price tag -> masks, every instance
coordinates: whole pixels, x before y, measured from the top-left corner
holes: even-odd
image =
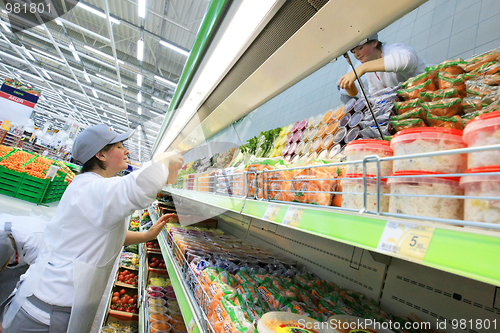
[[[283,219],[282,225],[287,225],[295,227],[298,227],[301,218],[304,211],[304,209],[299,207],[295,207],[291,206],[292,207],[289,207]]]
[[[187,329],[189,333],[193,333],[196,327],[196,323],[194,319],[194,316],[190,321],[188,325]]]
[[[377,250],[388,253],[401,255],[413,258],[422,261],[424,258],[432,238],[435,228],[426,226],[418,225],[410,223],[404,223],[391,221],[387,221],[385,228],[378,245]]]
[[[280,209],[280,206],[276,204],[269,204],[268,208],[267,208],[265,213],[263,217],[263,219],[269,220],[271,221],[275,221],[277,216]]]

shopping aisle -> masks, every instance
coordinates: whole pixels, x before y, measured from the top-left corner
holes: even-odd
[[[18,216],[35,216],[40,218],[49,219],[54,215],[58,205],[59,201],[41,205],[37,205],[33,203],[23,200],[0,194],[0,213],[4,213],[13,215]]]

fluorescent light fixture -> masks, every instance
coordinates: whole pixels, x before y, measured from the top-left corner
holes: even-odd
[[[41,81],[43,81],[43,77],[42,79],[40,76],[33,74],[20,70],[18,70],[18,72],[28,76],[30,76]]]
[[[89,75],[85,72],[84,71],[84,76],[87,81],[87,82],[91,83],[91,81]]]
[[[114,84],[118,86],[120,86],[119,82],[102,75],[98,73],[95,75],[102,79]],[[129,86],[121,84],[123,88],[127,88]]]
[[[59,26],[63,26],[63,24],[59,19],[55,19],[56,24],[61,25]]]
[[[28,57],[30,60],[34,61],[36,60],[27,49],[23,47],[23,49],[25,53]]]
[[[145,18],[146,9],[146,5],[145,0],[138,0],[138,16],[142,18]]]
[[[149,110],[150,112],[159,116],[164,116],[164,114],[159,113],[152,110]]]
[[[142,74],[138,73],[137,76],[137,86],[142,87],[143,78]]]
[[[60,89],[58,89],[59,93],[62,95],[64,95],[64,92]]]
[[[78,54],[77,55],[76,50],[73,44],[71,44],[73,43],[69,44],[69,48],[73,51],[72,53],[75,59],[79,62],[80,62],[80,58]]]
[[[177,84],[169,80],[157,75],[156,75],[153,77],[157,80],[170,85],[174,87],[177,87]]]
[[[137,111],[138,115],[141,115],[142,113],[142,108],[140,107],[139,106]]]
[[[170,104],[170,102],[160,99],[156,97],[152,96],[152,99],[160,103],[168,105]]]
[[[4,29],[6,31],[10,33],[12,33],[12,32],[4,22],[0,22],[0,23]]]
[[[91,47],[87,45],[85,45],[84,48],[90,51],[102,56],[103,57],[113,61],[116,59],[114,57],[101,51]],[[123,61],[118,59],[118,63],[122,65],[125,63]],[[80,1],[79,3],[81,3]]]
[[[93,94],[95,98],[99,98],[98,97],[97,93],[95,89],[92,89]]]
[[[139,93],[137,95],[137,101],[138,103],[142,103],[142,93],[140,90]]]
[[[189,56],[190,52],[189,52],[174,45],[166,41],[162,40],[160,40],[160,44],[177,52],[186,56]]]
[[[58,57],[45,52],[35,48],[32,48],[32,50],[38,53],[46,56],[55,60],[58,60],[56,61],[62,62],[62,59]]]
[[[52,80],[52,79],[51,77],[45,69],[41,69],[42,72],[47,79]]]
[[[7,14],[9,13],[7,11],[3,9],[2,12],[2,13]]]
[[[77,7],[79,7],[88,11],[102,18],[105,18],[106,20],[106,15],[105,13],[98,10],[85,4],[84,4],[80,1],[79,3],[78,1]],[[116,24],[120,24],[120,21],[110,16],[110,21]]]
[[[74,105],[73,104],[69,98],[67,98],[66,100],[70,105]]]
[[[123,109],[113,105],[108,105],[108,107],[112,108],[119,111],[123,111]]]
[[[104,117],[108,117],[109,116],[105,113],[107,112],[105,112],[103,113]]]
[[[144,53],[144,43],[143,39],[139,39],[137,45],[137,58],[139,61],[143,61]]]
[[[85,97],[85,95],[81,93],[74,90],[70,89],[66,87],[63,87],[63,89],[74,94],[79,95]]]

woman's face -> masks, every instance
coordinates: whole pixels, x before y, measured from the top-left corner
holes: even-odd
[[[358,46],[351,50],[356,59],[362,63],[373,60],[377,59],[376,49],[377,41],[370,41],[362,45]]]
[[[112,148],[107,152],[103,152],[106,157],[106,171],[110,170],[110,172],[115,174],[121,171],[126,169],[128,167],[127,162],[127,156],[130,152],[122,145],[122,141],[114,144]]]

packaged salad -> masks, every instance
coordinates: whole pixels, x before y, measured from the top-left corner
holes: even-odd
[[[394,107],[397,113],[400,115],[413,110],[418,107],[419,107],[422,102],[422,99],[418,98],[414,98],[416,99],[413,99],[401,102],[394,102]]]
[[[421,104],[422,108],[423,108],[427,111],[433,115],[438,116],[450,117],[462,113],[462,109],[461,98],[451,98],[447,99],[444,99],[432,102],[426,102]]]
[[[397,132],[407,129],[423,127],[427,127],[425,123],[422,119],[418,118],[410,118],[406,119],[397,121],[393,121],[391,120],[390,122]]]
[[[372,139],[366,139],[364,140],[357,140],[349,143],[344,149],[344,153],[346,156],[348,162],[353,161],[362,161],[366,156],[373,155],[379,156],[381,158],[394,155],[389,141]],[[380,166],[380,176],[389,176],[392,172],[392,161],[383,161]],[[363,174],[363,164],[361,163],[347,165],[347,174]],[[377,164],[373,162],[366,163],[366,174],[377,174]]]
[[[466,97],[467,93],[464,79],[462,75],[453,75],[449,74],[446,72],[439,72],[437,75],[437,80],[439,89],[444,89],[453,88],[457,89],[458,92],[461,97]]]
[[[461,139],[462,131],[460,130],[445,128],[430,127],[426,128],[421,128],[409,129],[398,132],[391,141],[391,146],[395,156],[399,156],[416,154],[455,149],[466,148],[466,143]],[[398,160],[393,160],[393,171],[416,170],[445,173],[458,173],[463,172],[466,168],[466,154],[452,154],[439,156],[411,158]]]
[[[422,119],[425,123],[426,117],[426,112],[422,107],[418,107],[410,111],[406,112],[397,116],[394,116],[389,119],[392,121],[398,121],[405,120],[411,118],[415,119],[418,118]]]
[[[402,176],[397,178],[389,178],[388,182],[391,194],[389,202],[389,212],[417,216],[463,220],[463,199],[442,197],[444,198],[426,197],[428,195],[458,196],[463,195],[463,191],[459,184],[460,177],[439,177],[440,173],[411,170],[393,172],[392,176]],[[411,195],[424,195],[414,197],[402,196],[398,196],[398,194]],[[413,177],[416,175],[429,175],[433,177]]]
[[[342,208],[349,208],[359,210],[364,209],[363,182],[363,174],[354,174],[346,174],[345,178],[352,178],[350,179],[342,180],[343,195],[342,196]],[[377,212],[377,183],[375,179],[367,179],[367,201],[366,208],[368,211]],[[389,203],[389,197],[385,196],[381,196],[380,201],[380,211],[387,212]],[[390,190],[387,184],[387,179],[381,179],[380,186],[380,193],[389,193]],[[367,177],[376,177],[376,175],[371,174],[367,174]]]
[[[405,89],[420,85],[426,82],[426,81],[431,78],[427,75],[429,74],[425,72],[421,74],[416,76],[409,79],[400,86],[404,89]]]
[[[458,58],[457,59],[447,60],[438,65],[437,68],[438,71],[446,72],[454,75],[461,74],[465,73],[465,70],[460,66],[462,66],[468,63],[463,60],[464,59]]]
[[[464,126],[462,122],[462,119],[458,115],[451,117],[447,117],[435,116],[428,112],[427,111],[426,120],[426,121],[429,127],[435,127],[450,128],[454,129],[463,130]]]
[[[483,114],[473,119],[467,126],[463,132],[463,138],[469,147],[476,147],[500,144],[500,111]],[[492,150],[468,153],[467,162],[467,167],[470,169],[485,166],[500,165],[500,150],[496,149]]]
[[[424,91],[420,93],[420,95],[421,99],[425,102],[437,101],[442,99],[451,98],[459,98],[461,97],[458,92],[459,91],[455,88],[447,88],[449,89],[445,89],[433,91]]]
[[[437,89],[433,82],[431,80],[427,80],[427,81],[421,84],[410,88],[399,90],[397,92],[398,95],[405,100],[409,100],[417,98],[419,98],[421,92],[431,90],[435,90]]]
[[[490,62],[494,61],[498,58],[499,54],[497,50],[492,50],[494,51],[491,51],[467,60],[467,65],[463,66],[466,72],[470,72],[475,70],[481,66]]]

